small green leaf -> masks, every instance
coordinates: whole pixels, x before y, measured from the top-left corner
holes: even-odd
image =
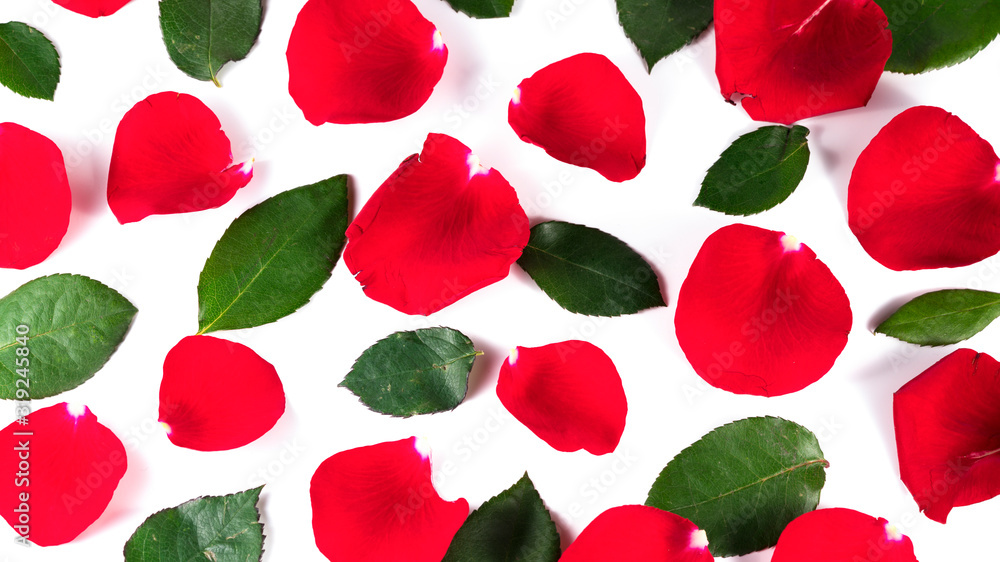
[[[161,0],[159,5],[161,30],[170,58],[181,71],[198,80],[212,81],[219,87],[218,72],[228,62],[241,60],[246,57],[259,35],[262,18],[261,0]]]
[[[90,278],[78,275],[60,274],[29,281],[0,300],[0,399],[39,399],[54,396],[83,384],[102,368],[123,340],[137,311],[131,303],[116,291]]]
[[[442,327],[395,333],[378,342],[363,352],[341,384],[360,398],[363,403],[376,412],[401,417],[452,410],[458,406],[467,394],[468,379],[475,357],[483,353],[476,351],[471,340],[459,331]]]
[[[279,194],[249,209],[234,221],[215,246],[202,271],[199,282],[199,334],[222,330],[246,328],[270,323],[294,312],[307,303],[329,278],[343,248],[348,220],[348,192],[346,175],[339,175],[312,185],[296,188]]]
[[[518,263],[549,297],[571,312],[596,316],[615,316],[635,313],[645,309],[666,305],[661,293],[656,273],[642,257],[620,240],[597,229],[575,224],[557,221],[539,223],[531,228],[529,242]]]
[[[0,25],[0,83],[22,96],[53,101],[61,73],[59,55],[51,41],[40,31],[21,22],[9,22]]]
[[[797,517],[816,508],[825,479],[825,470],[828,466],[815,436],[805,428],[794,423],[775,417],[755,417],[734,422],[713,430],[671,460],[652,485],[646,504],[683,516],[707,532],[711,554],[718,557],[743,555],[774,546],[786,525]]]
[[[900,340],[924,346],[939,346],[957,343],[970,338],[984,329],[1000,315],[1000,294],[986,291],[956,289],[935,291],[917,297],[902,306],[875,329],[875,333],[881,333]]]
[[[511,561],[530,562],[556,562],[560,556],[560,538],[554,522],[526,472],[523,477],[510,488],[484,503],[481,507],[472,513],[457,532],[442,562],[507,562]]]
[[[446,0],[452,8],[474,18],[484,19],[506,17],[510,15],[515,0]]]
[[[153,514],[140,525],[127,542],[124,549],[125,562],[191,562],[195,561],[216,562],[260,562],[263,554],[263,530],[257,506],[262,486],[230,495],[216,497],[212,496],[198,498]]]
[[[885,70],[910,74],[918,73],[954,65],[974,56],[996,38],[1000,30],[1000,2],[990,0],[876,0],[887,16],[893,40],[892,53],[886,65]]]
[[[810,154],[807,141],[808,129],[797,125],[792,127],[778,126],[766,126],[741,136],[724,151],[717,162],[710,168],[703,182],[701,191],[694,204],[727,214],[743,216],[763,212],[783,202],[798,186],[805,174]]]
[[[629,39],[635,44],[646,63],[649,70],[660,60],[675,52],[691,42],[707,29],[713,18],[713,0],[688,0],[684,1],[664,0],[616,0],[620,23]]]

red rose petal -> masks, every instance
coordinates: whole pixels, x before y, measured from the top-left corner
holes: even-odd
[[[219,207],[230,200],[252,177],[251,163],[233,165],[229,139],[221,129],[221,124],[213,112],[198,99],[189,95],[172,92],[150,95],[127,112],[117,128],[109,173],[107,198],[111,209],[120,223],[136,222],[152,214],[169,214],[197,211]]]
[[[1000,252],[1000,160],[992,147],[959,118],[940,108],[921,106],[903,111],[878,133],[858,158],[851,178],[848,195],[848,215],[851,229],[867,252],[878,262],[894,270],[907,270],[966,266]]]
[[[435,26],[423,17],[411,0],[309,0],[301,10],[292,31],[286,54],[289,68],[289,93],[310,123],[368,123],[392,121],[414,113],[426,102],[442,75],[448,52]]]
[[[53,0],[53,2],[73,12],[93,18],[112,15],[132,0]]]
[[[430,314],[479,289],[507,277],[510,267],[520,256],[529,239],[528,221],[513,189],[498,171],[482,167],[468,147],[447,135],[429,134],[421,154],[408,157],[371,197],[348,228],[344,260],[369,297],[408,314]]]
[[[705,533],[689,520],[675,514],[652,507],[637,505],[627,505],[609,509],[601,514],[588,525],[562,555],[559,562],[604,562],[614,560],[677,562],[710,562],[714,560],[707,547],[708,543]]]
[[[599,348],[587,342],[572,340],[534,348],[516,347],[501,367],[496,393],[504,406],[517,419],[540,438],[557,450],[567,452],[584,449],[595,455],[610,453],[617,447],[625,427],[627,403],[620,376],[610,358]]]
[[[845,346],[852,323],[852,313],[845,291],[824,263],[818,260],[812,250],[791,236],[751,226],[737,224],[721,228],[707,239],[695,259],[679,293],[675,322],[679,344],[695,370],[708,384],[734,393],[776,396],[797,391],[816,381],[828,372]]]
[[[335,454],[321,464],[311,480],[310,493],[313,516],[313,529],[317,547],[331,561],[372,560],[420,562],[439,562],[444,556],[454,535],[468,516],[469,506],[465,499],[448,502],[440,498],[432,483],[430,462],[426,454],[419,450],[416,437],[352,449]]]
[[[127,468],[127,458],[124,446],[111,430],[99,423],[96,416],[86,407],[79,408],[60,403],[36,411],[26,416],[27,424],[13,423],[0,431],[0,470],[6,476],[0,479],[0,514],[20,536],[40,546],[52,546],[70,542],[97,520],[105,510]]]
[[[14,123],[1,123],[0,128],[0,199],[3,203],[0,207],[0,267],[22,269],[35,265],[43,261],[57,248],[67,231],[71,212],[71,192],[68,182],[62,153],[52,141],[40,134]]]
[[[716,71],[724,98],[729,101],[737,94],[743,95],[742,105],[753,120],[790,124],[809,117],[867,105],[891,52],[892,42],[886,15],[873,0],[801,0],[794,2],[779,0],[717,0],[714,7],[717,51]]]
[[[1000,495],[1000,363],[988,355],[968,349],[961,349],[953,352],[903,386],[894,395],[894,422],[898,456],[902,480],[927,517],[944,524],[952,508],[978,503]]]
[[[818,510],[806,513],[793,520],[780,535],[771,562],[844,562],[858,560],[876,560],[880,562],[916,562],[912,542],[884,519],[879,519],[851,509],[833,508]]]
[[[170,440],[177,446],[204,451],[227,450],[243,446],[256,440],[272,428],[285,410],[285,397],[282,384],[274,367],[249,348],[241,344],[208,336],[188,336],[173,347],[165,358],[160,389],[159,421],[166,426]]]
[[[540,147],[557,160],[595,170],[611,181],[620,182],[634,178],[644,166],[646,159],[645,117],[640,97],[616,65],[602,55],[583,52],[547,66],[521,82],[508,108],[508,122],[522,140]]]

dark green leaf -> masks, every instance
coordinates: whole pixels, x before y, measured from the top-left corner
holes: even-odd
[[[483,19],[505,17],[509,16],[515,0],[447,0],[451,7],[474,18],[479,18]]]
[[[554,522],[529,477],[526,473],[521,479],[510,488],[484,503],[480,508],[472,513],[457,532],[442,562],[556,562],[560,556],[560,538]]]
[[[58,52],[45,35],[36,29],[20,22],[9,22],[0,25],[0,83],[15,92],[26,97],[53,100],[56,89],[60,79],[60,62]]]
[[[198,288],[199,300],[199,334],[220,330],[254,327],[275,321],[294,312],[307,303],[329,278],[344,246],[348,215],[347,175],[341,175],[317,183],[283,192],[249,209],[233,222],[216,245],[201,274]]]
[[[263,486],[226,496],[198,498],[153,514],[139,526],[124,546],[125,562],[191,562],[195,561],[216,562],[259,562],[263,554],[263,530],[256,507]]]
[[[0,300],[0,399],[39,399],[53,396],[81,385],[101,369],[123,340],[137,311],[131,303],[116,291],[90,278],[78,275],[60,274],[29,281]]]
[[[825,470],[828,466],[815,436],[805,428],[794,423],[775,417],[757,417],[737,421],[715,429],[672,459],[653,484],[646,504],[675,513],[689,519],[707,533],[711,553],[717,557],[742,555],[774,546],[781,532],[793,519],[816,508],[825,479]]]
[[[810,154],[807,141],[808,129],[797,125],[792,127],[778,126],[767,126],[741,136],[724,151],[717,162],[709,169],[698,197],[694,204],[730,215],[751,215],[770,209],[784,201],[798,186],[805,174]]]
[[[713,0],[616,0],[620,23],[629,39],[635,44],[650,70],[657,62],[685,46],[707,29],[713,18]]]
[[[449,328],[437,327],[391,334],[364,351],[340,385],[349,389],[374,411],[401,417],[452,410],[458,406],[467,394],[468,379],[475,357],[479,355],[470,339],[460,332]]]
[[[995,0],[876,0],[887,16],[893,40],[892,54],[885,67],[888,71],[907,73],[918,73],[957,64],[973,56],[988,45],[1000,32],[1000,3]]]
[[[660,291],[659,283],[654,271],[642,257],[620,240],[599,230],[580,225],[557,221],[539,223],[531,228],[529,242],[518,263],[548,296],[564,308],[572,312],[597,316],[615,316],[635,313],[642,310],[666,305]]]
[[[218,73],[227,62],[241,60],[246,57],[259,35],[262,17],[261,0],[161,0],[159,5],[161,30],[170,58],[179,69],[193,78],[206,81],[210,80],[219,86]]]
[[[953,344],[967,339],[983,330],[1000,315],[1000,294],[991,292],[972,290],[941,290],[922,295],[905,304],[877,327],[875,331],[907,342],[925,346],[937,346]]]

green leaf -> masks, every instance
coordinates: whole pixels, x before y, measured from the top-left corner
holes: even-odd
[[[234,221],[218,242],[203,268],[199,282],[199,334],[220,330],[247,328],[273,322],[294,312],[307,303],[329,278],[343,248],[348,220],[348,192],[346,175],[340,175],[320,182],[283,192],[249,209]]]
[[[441,327],[394,333],[364,351],[340,385],[349,389],[374,411],[399,417],[454,410],[467,395],[468,379],[475,357],[483,353],[476,351],[471,340],[459,331]]]
[[[442,562],[507,562],[511,561],[530,562],[556,562],[560,556],[560,538],[554,522],[526,472],[523,477],[510,488],[486,502],[468,517],[456,534]]]
[[[124,549],[125,562],[238,562],[261,561],[263,553],[263,531],[257,506],[262,486],[250,490],[220,497],[201,497],[153,514],[140,525],[127,542]]]
[[[58,53],[52,43],[42,32],[21,22],[9,22],[0,25],[0,83],[22,96],[53,101],[56,88],[60,79],[60,62]]]
[[[805,428],[794,423],[775,417],[755,417],[734,422],[713,430],[671,460],[652,485],[646,504],[684,516],[706,531],[712,555],[718,557],[742,555],[774,546],[781,532],[793,519],[816,508],[825,479],[825,470],[828,466],[815,436]]]
[[[548,296],[570,312],[596,316],[615,316],[635,313],[645,309],[666,305],[661,293],[656,273],[642,257],[620,240],[599,230],[580,225],[557,221],[539,223],[531,228],[529,242],[518,263]]]
[[[892,53],[885,67],[888,71],[912,74],[954,65],[970,58],[987,46],[1000,32],[1000,3],[995,0],[876,0],[887,16],[893,40]]]
[[[968,339],[983,330],[1000,315],[1000,294],[986,291],[956,289],[936,291],[919,296],[902,306],[876,328],[875,332],[887,335],[900,340],[924,346],[939,346],[953,344]]]
[[[262,18],[261,0],[161,0],[159,5],[161,30],[170,58],[181,71],[198,80],[211,81],[220,86],[217,76],[221,68],[230,61],[239,61],[246,57],[259,35]]]
[[[474,18],[484,19],[506,17],[510,15],[515,0],[446,0],[452,8]]]
[[[713,18],[713,0],[616,0],[620,23],[629,39],[635,44],[646,63],[649,70],[660,60],[675,52],[691,42],[707,29]]]
[[[131,303],[116,291],[90,278],[78,275],[60,274],[29,281],[0,300],[0,399],[38,399],[51,397],[81,385],[101,369],[123,340],[137,311]]]
[[[797,125],[792,127],[778,126],[766,126],[741,136],[724,151],[717,162],[710,168],[703,182],[701,190],[694,204],[727,214],[743,216],[763,212],[783,202],[798,186],[805,174],[810,154],[807,141],[808,129]]]

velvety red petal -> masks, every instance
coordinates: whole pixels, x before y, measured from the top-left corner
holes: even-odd
[[[52,546],[70,542],[97,520],[105,510],[127,468],[126,452],[124,446],[111,430],[99,423],[96,416],[87,408],[61,403],[34,411],[26,416],[27,424],[13,423],[0,431],[0,469],[6,477],[0,479],[0,514],[19,536],[40,546]]]
[[[572,340],[533,348],[517,347],[502,365],[497,386],[497,394],[504,407],[517,419],[540,438],[557,450],[568,452],[584,449],[596,455],[610,453],[617,447],[625,427],[627,403],[620,376],[611,359],[599,348],[587,342]]]
[[[53,0],[53,2],[73,12],[93,18],[112,15],[132,0]]]
[[[183,339],[169,351],[165,359],[159,397],[159,415],[168,432],[169,439],[177,446],[204,451],[228,450],[251,443],[271,429],[285,410],[285,397],[282,384],[274,367],[248,347],[241,344],[208,336],[190,336]]]
[[[873,0],[800,0],[793,2],[782,0],[717,0],[714,7],[717,52],[716,71],[724,98],[731,101],[735,94],[743,95],[742,105],[752,119],[788,124],[813,116],[867,105],[892,50],[892,41],[886,15]]]
[[[880,562],[917,562],[911,540],[883,519],[879,519],[851,509],[832,508],[818,510],[806,513],[793,520],[780,535],[771,562],[846,562],[858,560],[876,560]]]
[[[197,211],[219,207],[230,200],[252,177],[251,163],[233,165],[229,139],[221,129],[221,125],[215,114],[196,97],[174,92],[164,92],[149,96],[127,112],[117,128],[109,172],[107,198],[111,209],[120,223],[136,222],[152,214],[169,214]]]
[[[368,123],[392,121],[414,113],[426,102],[442,75],[448,53],[440,34],[432,23],[425,19],[410,0],[309,0],[300,11],[290,37],[286,53],[289,67],[289,92],[309,122],[315,125],[325,123]]]
[[[852,313],[846,293],[828,268],[809,247],[782,233],[740,224],[720,228],[706,240],[694,261],[679,293],[675,318],[676,333],[681,347],[696,372],[709,384],[734,393],[774,396],[795,392],[816,381],[828,372],[845,346],[852,323]]]
[[[669,562],[710,562],[714,560],[707,547],[708,543],[705,533],[689,520],[675,514],[652,507],[639,505],[627,505],[609,509],[598,516],[588,525],[562,555],[559,562],[605,562],[613,560],[654,561]]]
[[[43,261],[57,248],[67,231],[71,212],[71,192],[68,182],[62,153],[54,143],[44,136],[14,123],[1,123],[0,128],[0,199],[3,203],[0,207],[0,267],[22,269],[35,265]]]
[[[448,135],[430,134],[425,141],[422,153],[408,158],[375,192],[348,228],[344,260],[369,297],[408,314],[430,314],[479,289],[507,277],[510,267],[520,256],[529,239],[528,221],[514,190],[498,171],[482,167],[468,147]]]
[[[620,182],[634,178],[644,166],[646,159],[645,117],[640,97],[616,65],[602,55],[583,52],[547,66],[521,82],[508,108],[508,122],[522,140],[540,147],[557,160],[595,170],[611,181]]]
[[[853,170],[848,193],[848,215],[851,229],[863,247],[876,261],[894,270],[907,270],[966,266],[1000,252],[1000,160],[992,147],[959,118],[940,108],[921,106],[903,111],[879,132],[861,154]]]
[[[988,355],[968,349],[961,349],[953,352],[903,386],[894,394],[894,420],[897,450],[902,480],[924,513],[933,520],[944,523],[952,508],[977,503],[1000,495],[1000,364]]]
[[[378,561],[439,562],[444,556],[455,534],[468,516],[470,506],[464,498],[449,503],[441,498],[432,485],[430,460],[415,437],[340,452],[325,460],[314,473],[310,487],[314,536],[319,550],[331,561],[371,560]]]

